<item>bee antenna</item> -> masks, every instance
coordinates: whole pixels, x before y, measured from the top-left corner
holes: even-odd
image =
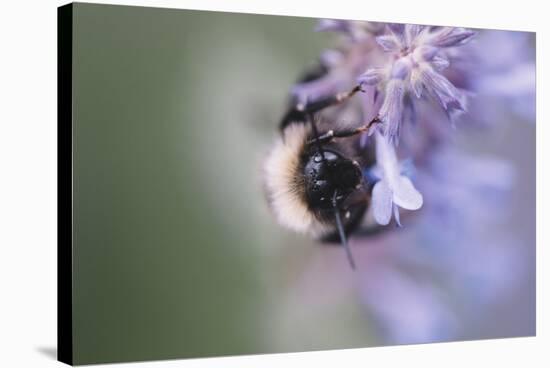
[[[323,160],[325,160],[324,151],[321,144],[316,124],[312,113],[308,113],[308,119],[311,125],[313,133],[315,137],[315,141],[317,146],[318,151],[320,154]]]
[[[338,192],[336,189],[332,199],[332,203],[334,211],[336,223],[341,242],[344,248],[350,265],[353,271],[356,269],[354,259],[352,254],[351,249],[348,243],[342,222],[340,214],[340,209],[337,204],[337,196]]]

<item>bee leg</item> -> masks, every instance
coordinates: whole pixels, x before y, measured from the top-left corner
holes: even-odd
[[[300,104],[296,105],[296,110],[306,113],[312,114],[326,108],[330,106],[336,105],[346,101],[362,90],[361,85],[357,85],[351,90],[347,92],[342,92],[335,95],[324,98],[320,100],[305,104],[306,105]]]
[[[373,125],[381,122],[377,115],[368,123],[356,128],[352,129],[333,131],[335,130],[330,130],[323,134],[318,136],[318,138],[308,141],[308,144],[312,144],[317,141],[321,143],[326,143],[330,142],[334,138],[344,138],[354,136],[361,133],[368,131],[371,127]]]
[[[284,130],[289,125],[295,122],[307,122],[307,116],[315,113],[325,108],[342,103],[346,101],[362,90],[360,85],[358,85],[348,92],[342,92],[332,96],[326,97],[317,101],[309,102],[306,104],[299,104],[289,109],[283,118],[280,124],[280,131]]]
[[[378,116],[375,116],[371,121],[357,128],[337,131],[334,132],[333,137],[336,138],[341,138],[350,137],[367,131],[375,124],[381,123],[381,121]]]

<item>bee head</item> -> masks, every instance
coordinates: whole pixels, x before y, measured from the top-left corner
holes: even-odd
[[[358,164],[334,151],[325,149],[321,152],[317,151],[312,152],[307,159],[304,168],[304,172],[307,201],[312,209],[332,209],[335,204],[340,204],[354,191],[362,184],[362,173]]]

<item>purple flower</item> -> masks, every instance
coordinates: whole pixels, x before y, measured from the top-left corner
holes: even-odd
[[[534,178],[519,178],[510,162],[495,158],[468,155],[458,149],[453,138],[456,132],[446,121],[459,119],[462,135],[468,139],[470,133],[480,134],[479,121],[501,124],[513,112],[526,120],[534,122],[535,92],[535,67],[531,36],[527,33],[498,31],[473,31],[464,28],[322,20],[317,30],[334,31],[343,34],[337,47],[323,52],[321,61],[328,71],[322,78],[295,85],[292,92],[298,103],[317,100],[347,91],[360,84],[364,91],[352,100],[323,113],[323,117],[340,124],[342,120],[360,123],[370,121],[376,116],[382,121],[361,136],[361,146],[374,151],[376,164],[365,168],[365,177],[373,189],[366,224],[389,225],[392,215],[399,226],[403,220],[405,227],[397,231],[389,230],[379,235],[349,238],[358,267],[356,274],[358,297],[378,332],[382,343],[412,343],[450,340],[466,336],[469,328],[491,315],[491,308],[510,299],[530,272],[525,260],[525,242],[507,228],[506,217],[517,210],[509,200],[517,186]],[[320,260],[318,255],[306,273],[309,284],[295,295],[304,295],[303,290],[314,289],[327,301],[339,300],[345,280],[334,281],[334,276],[347,277],[348,273],[330,272],[347,266],[339,255]],[[327,286],[332,284],[334,295],[327,296]],[[324,254],[340,253],[329,246]],[[522,195],[532,189],[522,188]]]
[[[376,41],[383,52],[389,56],[386,60],[386,69],[385,79],[377,69],[370,68],[364,73],[358,77],[358,84],[379,85],[384,92],[384,102],[380,111],[380,118],[386,126],[383,134],[391,141],[398,143],[398,134],[402,119],[404,107],[403,98],[408,93],[413,95],[417,98],[421,98],[424,91],[451,116],[457,110],[463,112],[466,108],[466,96],[450,82],[441,72],[450,66],[451,61],[440,51],[447,48],[465,45],[476,33],[462,28],[443,27],[435,31],[430,31],[428,27],[416,25],[409,25],[399,26],[393,25],[388,27],[389,32],[376,37]]]

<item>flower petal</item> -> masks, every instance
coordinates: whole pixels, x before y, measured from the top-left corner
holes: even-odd
[[[383,69],[379,68],[370,68],[364,73],[358,77],[358,83],[362,84],[371,85],[375,85],[379,83],[382,79],[383,77]]]
[[[447,68],[450,64],[449,59],[448,61],[445,57],[441,56],[437,55],[439,56],[434,56],[432,60],[431,59],[431,64],[434,68],[437,71],[441,71]]]
[[[383,225],[387,225],[390,221],[392,213],[392,192],[388,185],[387,181],[383,180],[379,180],[374,186],[372,194],[372,198],[373,214],[375,219],[378,224]]]
[[[423,88],[423,84],[421,76],[421,72],[416,69],[416,68],[412,71],[410,80],[411,86],[411,88],[416,97],[419,98],[421,97]]]
[[[430,43],[435,46],[442,47],[450,47],[462,45],[471,40],[476,33],[476,32],[462,28],[449,27],[445,27],[438,33],[437,33]]]
[[[398,35],[403,33],[406,25],[405,24],[397,23],[388,23],[387,25],[391,32]]]
[[[412,210],[416,210],[423,206],[423,197],[421,193],[416,190],[410,179],[404,176],[400,176],[394,185],[393,190],[393,202],[397,205],[405,209]]]
[[[400,45],[398,40],[397,39],[394,35],[383,35],[376,37],[376,39],[377,43],[382,47],[383,51],[388,52],[392,52],[397,51],[400,49]]]
[[[418,74],[422,81],[423,86],[434,96],[445,110],[454,109],[465,111],[466,107],[464,97],[460,91],[445,77],[428,66],[423,66]]]
[[[404,80],[409,74],[413,67],[413,61],[408,57],[401,57],[394,62],[392,66],[390,75],[392,79],[399,79]]]
[[[394,204],[393,205],[393,212],[396,223],[398,227],[402,227],[400,220],[400,216],[398,206]]]
[[[390,141],[396,139],[399,131],[399,127],[401,123],[403,110],[403,104],[404,90],[403,81],[396,79],[391,79],[386,88],[386,95],[382,106],[380,109],[380,118],[384,123],[385,135]]]
[[[407,24],[406,23],[404,30],[405,40],[407,44],[408,48],[409,47],[413,46],[415,40],[426,27],[421,25]]]
[[[427,61],[431,61],[438,53],[440,49],[436,47],[429,45],[424,45],[419,47],[418,47],[413,51],[414,59],[418,62]]]

